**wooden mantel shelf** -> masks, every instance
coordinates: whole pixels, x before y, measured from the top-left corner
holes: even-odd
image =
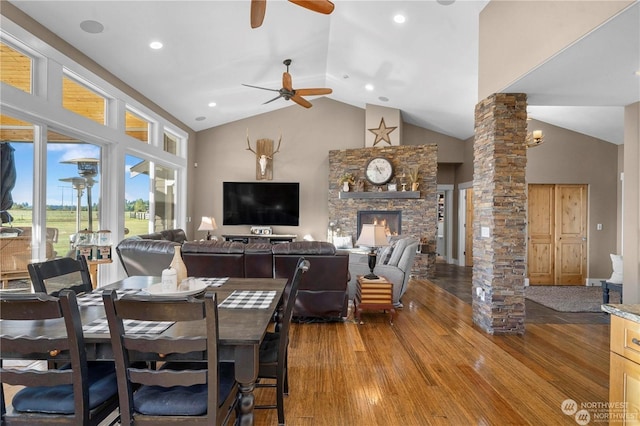
[[[341,191],[339,194],[339,199],[354,199],[358,198],[363,199],[420,199],[420,191],[392,191],[358,192],[345,192]]]

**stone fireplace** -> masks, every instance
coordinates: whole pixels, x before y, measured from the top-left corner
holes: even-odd
[[[329,151],[329,192],[328,196],[329,220],[339,232],[340,237],[350,237],[355,244],[361,225],[360,211],[387,212],[400,212],[401,223],[397,225],[399,234],[415,237],[421,242],[421,252],[417,254],[411,274],[416,277],[428,278],[435,270],[437,223],[437,144],[425,144],[423,145],[406,145]],[[363,190],[348,193],[348,197],[341,197],[341,188],[337,179],[345,173],[350,173],[360,181],[364,181],[364,172],[367,162],[372,158],[378,156],[389,158],[393,164],[394,176],[391,182],[399,185],[402,181],[402,174],[414,166],[419,170],[419,190],[415,196],[409,196],[401,191],[388,191],[386,186],[381,188],[366,184]]]
[[[396,236],[401,234],[401,224],[402,212],[399,210],[390,211],[384,210],[359,210],[357,213],[357,234],[356,241],[359,237],[363,224],[373,224],[385,226],[386,236]]]

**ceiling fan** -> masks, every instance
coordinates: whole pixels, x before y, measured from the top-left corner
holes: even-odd
[[[331,14],[334,9],[334,4],[328,0],[288,0],[291,2],[318,13],[327,14]],[[265,15],[266,7],[266,0],[251,0],[251,27],[256,28],[261,26]]]
[[[301,96],[327,95],[332,93],[332,89],[328,88],[315,88],[293,89],[292,84],[292,79],[289,73],[289,66],[293,60],[287,59],[282,62],[287,67],[285,72],[283,73],[282,84],[282,89],[274,89],[251,85],[243,84],[244,86],[277,92],[280,93],[276,97],[264,103],[265,104],[272,102],[280,98],[284,98],[286,100],[292,100],[298,104],[306,108],[310,108],[312,104]]]

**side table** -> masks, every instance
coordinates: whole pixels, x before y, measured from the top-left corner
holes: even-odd
[[[390,324],[393,324],[394,317],[396,312],[392,302],[393,288],[393,284],[384,277],[380,276],[373,280],[364,278],[362,275],[357,275],[357,283],[358,283],[354,300],[354,311],[356,320],[361,324],[360,315],[364,309],[371,310],[378,310],[389,311],[390,315]]]
[[[114,261],[110,259],[91,260],[87,260],[87,262],[92,283],[93,289],[97,288],[98,282],[98,265],[111,263]]]

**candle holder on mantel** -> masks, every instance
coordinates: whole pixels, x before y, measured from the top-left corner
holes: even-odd
[[[400,176],[400,183],[402,188],[401,189],[402,192],[406,192],[407,181],[406,180],[406,174],[403,172]]]

